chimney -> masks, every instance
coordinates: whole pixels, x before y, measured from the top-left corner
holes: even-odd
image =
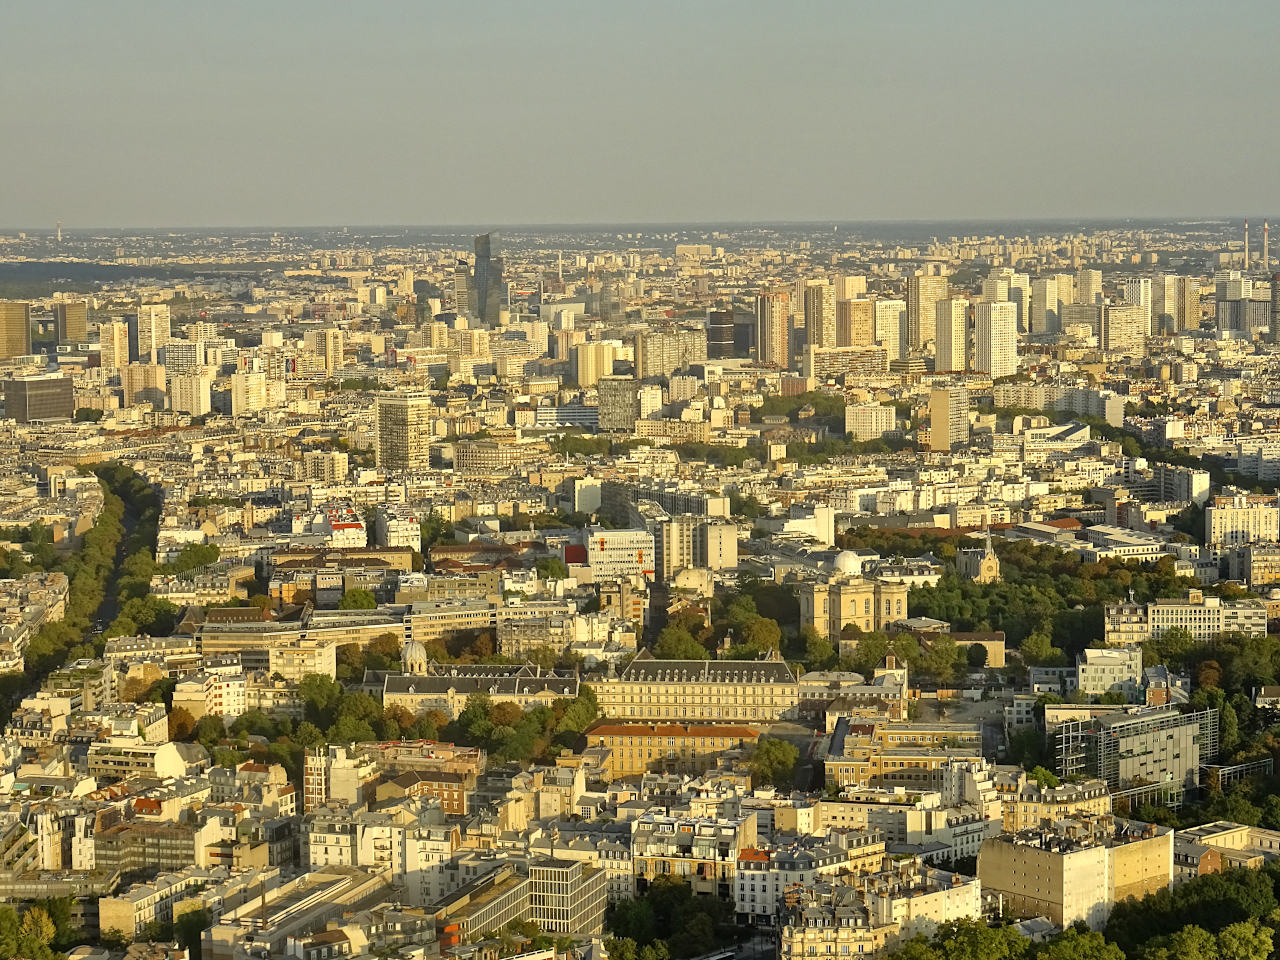
[[[1248,271],[1250,267],[1250,255],[1249,232],[1249,227],[1248,220],[1245,220],[1244,227],[1244,270]]]

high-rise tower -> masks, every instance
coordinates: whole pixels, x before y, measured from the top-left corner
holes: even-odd
[[[487,233],[476,236],[474,240],[475,262],[472,289],[473,297],[472,314],[487,326],[494,327],[498,326],[503,282],[503,262],[501,256],[495,256],[496,235]]]
[[[14,301],[0,301],[0,359],[29,355],[32,349],[30,325],[30,306],[28,302]]]
[[[976,306],[974,369],[988,374],[993,380],[1016,374],[1018,369],[1018,354],[1017,307],[1015,303],[1007,302],[981,303]]]
[[[785,291],[761,291],[757,298],[757,335],[756,339],[757,361],[763,364],[774,364],[783,369],[789,368],[789,293]]]
[[[62,301],[54,305],[54,311],[56,334],[59,343],[79,343],[87,339],[87,302],[83,300]]]
[[[948,297],[949,289],[949,279],[945,276],[917,276],[908,277],[907,290],[907,304],[908,344],[903,344],[903,354],[909,349],[918,349],[934,330],[934,322],[936,315],[936,303]]]

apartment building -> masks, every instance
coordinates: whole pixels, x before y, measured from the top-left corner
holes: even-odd
[[[1022,917],[1044,916],[1061,928],[1080,921],[1095,931],[1103,928],[1114,904],[1129,897],[1141,897],[1169,887],[1173,879],[1173,829],[1150,824],[1117,819],[1109,815],[1081,816],[1041,828],[993,837],[983,843],[978,861],[978,875],[984,892],[1001,894],[1007,912]]]
[[[852,832],[822,837],[785,838],[778,843],[765,843],[743,850],[739,856],[734,899],[736,912],[741,921],[759,926],[773,926],[781,902],[786,893],[809,887],[825,878],[870,873],[879,869],[883,863],[885,847],[884,839],[875,833]]]
[[[1129,602],[1106,605],[1104,612],[1104,638],[1109,645],[1132,645],[1158,638],[1172,628],[1186,629],[1198,643],[1206,643],[1225,633],[1242,633],[1252,636],[1266,636],[1268,622],[1267,607],[1263,600],[1251,597],[1232,600],[1205,594],[1198,589],[1186,590],[1182,598],[1154,600],[1145,604]]]
[[[757,840],[756,815],[751,812],[737,818],[676,817],[649,813],[633,821],[631,848],[637,893],[643,893],[658,876],[675,876],[683,878],[697,895],[710,895],[733,900],[737,865],[743,850],[755,847]]]
[[[929,936],[943,923],[981,917],[982,887],[977,879],[933,868],[916,859],[886,860],[879,871],[852,878],[841,878],[844,882],[820,883],[798,891],[779,916],[779,960],[800,960],[811,957],[839,957],[876,954],[919,934]]]
[[[1110,693],[1122,695],[1129,702],[1141,702],[1143,673],[1141,648],[1137,645],[1121,648],[1087,649],[1077,656],[1077,689],[1084,695],[1095,697]]]
[[[1106,782],[1097,779],[1051,786],[1019,777],[1017,782],[1008,783],[996,781],[1001,801],[1003,831],[1010,833],[1039,828],[1045,824],[1082,815],[1101,815],[1112,813],[1112,799]]]

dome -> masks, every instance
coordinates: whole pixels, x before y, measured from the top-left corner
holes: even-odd
[[[839,553],[835,558],[832,565],[834,572],[844,575],[858,575],[861,571],[861,561],[856,553],[850,550],[846,550]]]
[[[411,640],[404,643],[401,649],[401,657],[403,672],[411,674],[421,674],[425,673],[429,662],[426,650],[422,643]]]

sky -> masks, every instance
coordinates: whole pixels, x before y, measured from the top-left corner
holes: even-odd
[[[6,0],[0,36],[0,227],[84,227],[524,224],[1166,217],[1258,214],[1272,207],[1280,134],[1277,122],[1279,3],[1242,0],[1211,5],[1147,1],[849,0],[681,0],[455,0],[451,2],[240,0]]]

